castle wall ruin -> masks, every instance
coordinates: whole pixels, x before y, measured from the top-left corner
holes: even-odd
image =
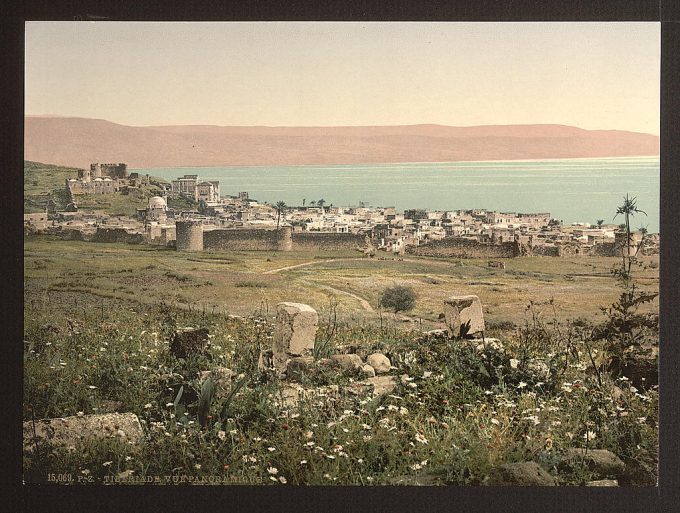
[[[144,235],[137,233],[129,233],[123,228],[104,228],[98,227],[95,233],[91,239],[94,242],[117,243],[140,244],[144,242]]]
[[[420,256],[466,258],[510,258],[520,256],[520,250],[519,245],[515,242],[507,242],[499,244],[483,243],[470,239],[458,237],[446,237],[446,238],[435,240],[419,246],[408,246],[405,251],[409,254]]]
[[[276,230],[254,229],[220,229],[203,232],[204,250],[260,251],[307,251],[348,249],[353,250],[358,249],[366,245],[364,235],[348,233],[302,232],[292,232],[291,228],[286,226]]]
[[[177,251],[203,251],[204,247],[204,237],[202,225],[202,221],[198,220],[184,220],[176,222],[176,247]]]

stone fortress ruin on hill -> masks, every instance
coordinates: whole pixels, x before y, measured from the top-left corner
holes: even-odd
[[[114,218],[100,214],[77,211],[25,215],[25,227],[28,232],[52,232],[67,238],[105,242],[142,243],[174,247],[179,251],[277,251],[358,250],[372,258],[381,251],[391,254],[449,258],[512,258],[522,256],[619,256],[627,235],[618,225],[578,223],[566,226],[548,213],[509,213],[481,209],[437,211],[410,208],[401,213],[393,207],[338,207],[321,200],[298,206],[286,206],[282,208],[250,198],[247,192],[221,196],[219,182],[201,180],[198,174],[184,175],[167,184],[154,182],[150,177],[128,172],[126,163],[106,164],[92,163],[89,169],[78,170],[78,178],[67,179],[66,186],[72,197],[82,194],[122,194],[123,189],[153,183],[161,189],[161,195],[149,198],[146,208],[138,208],[135,218]],[[644,255],[658,254],[659,235],[634,232],[632,244]],[[186,198],[196,209],[179,210],[168,207],[168,198]]]

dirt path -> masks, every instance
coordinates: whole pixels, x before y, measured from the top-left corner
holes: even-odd
[[[322,285],[316,284],[321,289],[351,297],[359,302],[364,310],[368,312],[375,312],[375,311],[368,301],[361,297],[349,292],[339,289],[334,288],[326,285]]]
[[[279,272],[308,266],[316,264],[331,262],[350,261],[368,261],[377,263],[382,262],[399,262],[422,263],[423,260],[410,259],[406,258],[396,259],[385,259],[387,260],[371,259],[358,257],[356,258],[341,258],[310,261],[290,266],[265,271],[261,274],[275,274]],[[448,265],[451,263],[426,260],[428,264],[434,263]]]

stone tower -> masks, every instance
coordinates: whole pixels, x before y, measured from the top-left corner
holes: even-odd
[[[176,247],[177,251],[203,251],[203,234],[202,221],[198,220],[184,220],[176,222]]]
[[[277,243],[279,251],[292,251],[293,244],[292,239],[292,226],[281,226],[277,235]]]

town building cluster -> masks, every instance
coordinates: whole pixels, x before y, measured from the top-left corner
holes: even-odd
[[[89,169],[79,169],[77,178],[66,179],[66,187],[71,195],[106,194],[112,194],[119,191],[124,187],[136,187],[149,183],[149,175],[141,175],[138,173],[128,173],[127,166],[125,163],[112,164],[108,163],[103,164],[97,163],[92,163]]]
[[[350,206],[326,206],[324,199],[299,206],[273,205],[250,198],[247,192],[221,196],[219,182],[201,180],[198,174],[186,174],[166,184],[154,182],[160,189],[160,195],[149,198],[147,207],[137,209],[135,218],[110,218],[101,214],[75,211],[52,213],[48,219],[45,214],[27,214],[25,221],[35,227],[64,226],[89,232],[101,225],[121,227],[129,231],[142,234],[148,242],[166,244],[174,240],[176,235],[176,222],[180,220],[200,220],[204,231],[219,229],[276,229],[285,225],[295,232],[318,232],[361,235],[371,242],[371,247],[401,254],[409,246],[416,247],[445,239],[469,240],[478,243],[497,245],[512,243],[525,248],[564,247],[572,243],[585,252],[599,244],[620,242],[621,232],[619,225],[580,223],[564,224],[547,213],[521,213],[476,209],[438,210],[410,209],[400,212],[394,207]],[[126,163],[106,164],[93,163],[89,169],[79,170],[77,178],[67,180],[66,185],[72,197],[81,194],[111,194],[150,183],[149,175],[128,172]],[[183,197],[195,206],[191,209],[173,209],[168,206],[168,198]],[[643,235],[637,232],[634,237],[637,241]]]

